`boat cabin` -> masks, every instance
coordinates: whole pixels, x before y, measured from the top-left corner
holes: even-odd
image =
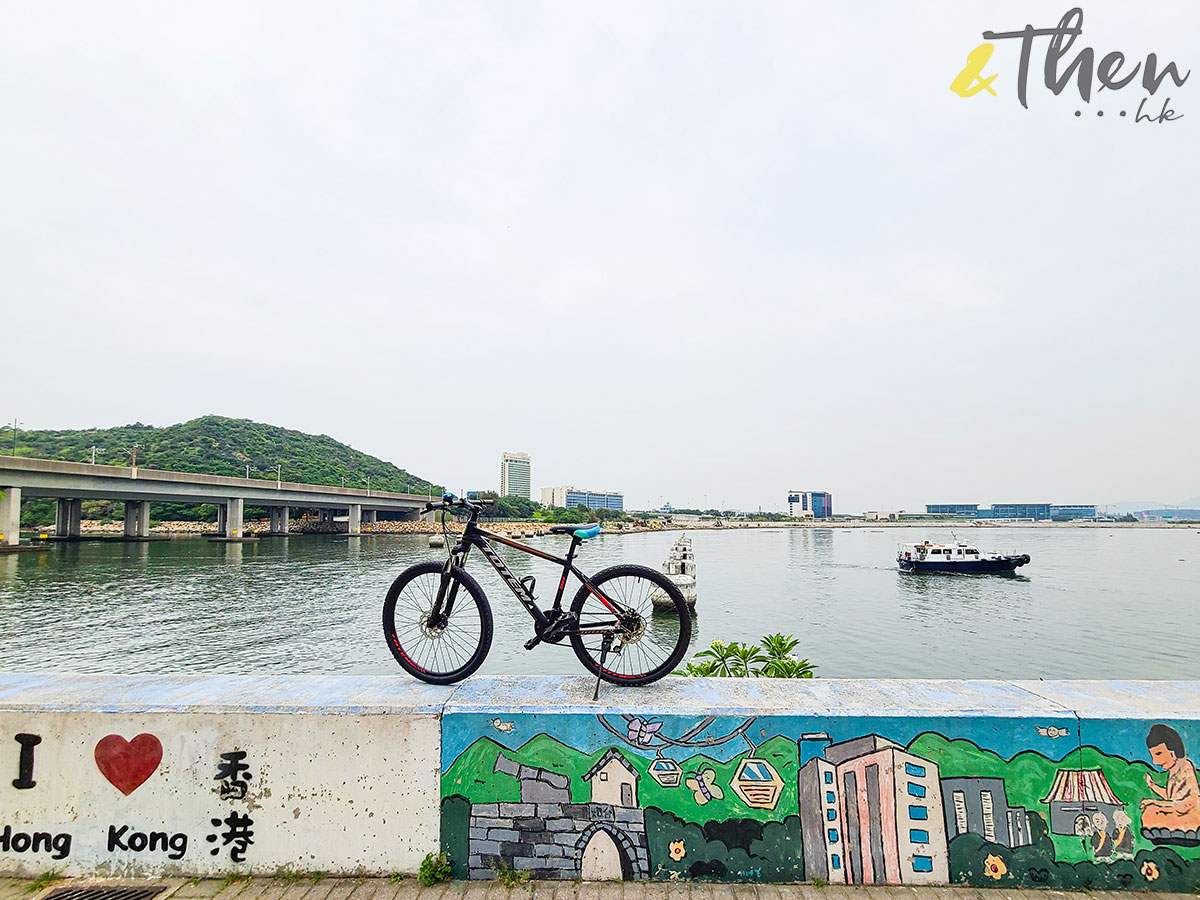
[[[959,541],[952,545],[945,545],[926,541],[921,543],[899,545],[899,557],[905,560],[944,562],[956,562],[977,561],[981,559],[980,551],[971,544]]]

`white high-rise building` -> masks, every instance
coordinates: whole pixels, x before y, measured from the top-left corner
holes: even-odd
[[[531,499],[531,464],[529,454],[506,451],[502,453],[501,464],[500,495],[505,496],[515,495],[527,499]]]

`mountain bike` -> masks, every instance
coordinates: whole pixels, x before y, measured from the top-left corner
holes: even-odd
[[[534,621],[534,637],[524,644],[527,651],[541,643],[558,644],[567,639],[583,666],[597,677],[596,695],[601,679],[616,684],[643,685],[661,678],[679,665],[691,637],[691,617],[682,593],[664,574],[644,566],[623,564],[610,567],[589,578],[573,562],[581,543],[599,534],[600,525],[554,525],[549,533],[572,535],[566,557],[557,556],[481,528],[476,522],[487,501],[478,502],[446,494],[440,502],[426,503],[425,512],[438,510],[469,513],[463,532],[445,562],[431,561],[414,565],[397,577],[388,591],[383,608],[383,626],[388,646],[401,667],[417,678],[433,684],[451,684],[475,673],[489,652],[493,635],[492,611],[482,587],[465,569],[469,551],[477,547]],[[518,579],[499,556],[493,542],[562,566],[552,606],[543,610],[535,600],[536,579],[531,575]],[[582,583],[567,611],[562,606],[569,573]]]

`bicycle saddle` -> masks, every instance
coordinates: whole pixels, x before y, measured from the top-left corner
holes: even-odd
[[[572,524],[562,525],[554,525],[550,527],[549,534],[573,534],[582,539],[594,537],[600,533],[600,525],[596,523],[585,525]]]

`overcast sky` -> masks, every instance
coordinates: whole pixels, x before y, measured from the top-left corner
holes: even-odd
[[[986,69],[999,96],[958,97],[948,87],[985,31],[1054,26],[1068,7],[1039,2],[675,3],[68,3],[0,2],[0,223],[6,415],[35,428],[167,424],[214,412],[330,435],[453,488],[496,488],[502,449],[531,453],[534,490],[556,484],[625,491],[628,507],[715,505],[783,509],[788,488],[828,490],[843,513],[953,501],[1174,502],[1200,494],[1200,326],[1197,236],[1200,73],[1178,88],[1169,79],[1145,105],[1157,115],[1166,97],[1181,120],[1134,123],[1141,82],[1082,101],[1072,86],[1056,98],[1040,83],[1046,40],[1034,42],[1027,111],[1015,99],[1018,42],[1001,41]],[[1082,46],[1166,61],[1200,68],[1200,3],[1086,3]]]

